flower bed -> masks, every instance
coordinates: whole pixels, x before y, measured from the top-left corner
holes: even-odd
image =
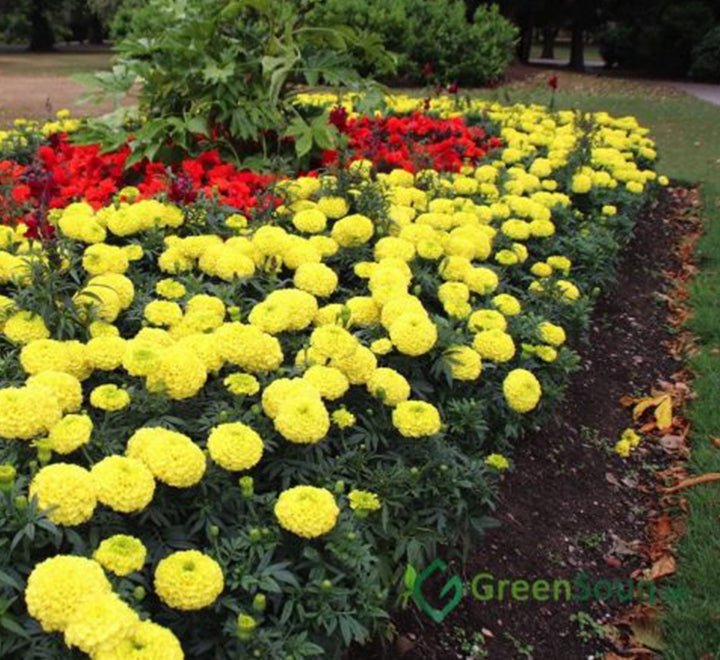
[[[583,330],[594,295],[612,281],[614,260],[638,212],[658,184],[652,142],[634,120],[473,103],[462,111],[447,98],[428,104],[400,97],[387,102],[394,117],[369,120],[334,112],[350,139],[346,152],[325,155],[327,170],[282,180],[242,172],[207,154],[171,170],[150,164],[122,171],[122,153],[104,156],[55,137],[30,163],[8,159],[1,165],[8,190],[29,185],[28,195],[10,194],[6,217],[22,224],[0,228],[1,342],[0,436],[0,588],[11,602],[1,619],[0,655],[70,658],[72,648],[98,658],[338,657],[351,641],[363,642],[387,628],[390,610],[408,598],[402,587],[407,562],[419,567],[442,544],[467,548],[491,523],[495,477],[509,466],[510,443],[555,407],[577,358],[565,340]],[[93,185],[59,193],[54,183],[34,193],[27,177],[58,182],[68,163],[112,160],[112,167],[81,167],[93,182],[109,180],[97,198],[78,201]],[[50,239],[40,242],[26,238],[31,223]],[[319,104],[334,100],[315,96],[301,101]]]

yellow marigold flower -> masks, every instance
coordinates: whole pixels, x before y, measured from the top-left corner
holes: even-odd
[[[301,537],[310,539],[318,537],[332,530],[336,523],[339,513],[339,509],[332,493],[326,489],[309,486],[297,486],[282,492],[278,498],[274,508],[274,512],[281,527]]]
[[[150,621],[142,621],[123,639],[116,646],[98,651],[93,656],[93,660],[183,660],[185,656],[178,640],[171,631]]]
[[[374,325],[378,322],[380,315],[380,311],[376,303],[371,296],[354,296],[346,301],[345,305],[349,312],[349,325],[364,327]]]
[[[186,488],[194,486],[200,481],[206,470],[206,458],[201,449],[188,437],[180,433],[161,428],[142,428],[134,434],[128,442],[126,452],[129,457],[141,460],[150,470],[156,479],[168,485],[179,488]]]
[[[339,409],[335,410],[331,415],[332,422],[342,429],[348,428],[352,426],[356,423],[356,418],[354,414],[349,411],[343,406]]]
[[[480,331],[473,340],[473,348],[479,353],[482,358],[497,362],[506,362],[510,360],[514,357],[516,349],[511,335],[498,329]]]
[[[235,213],[237,214],[232,214],[226,218],[225,223],[226,226],[232,229],[245,229],[248,225],[248,221],[245,215]]]
[[[70,453],[89,442],[93,428],[93,424],[89,416],[77,414],[69,414],[62,419],[50,430],[49,437],[52,450],[63,455]]]
[[[441,427],[441,422],[439,413],[436,407],[429,403],[423,401],[409,400],[398,404],[393,411],[392,416],[393,426],[405,437],[415,438],[434,435],[440,431]]]
[[[421,301],[415,296],[406,293],[393,297],[382,306],[380,317],[381,324],[388,330],[393,324],[398,319],[405,314],[410,313],[416,313],[428,317],[427,313]]]
[[[393,369],[381,367],[375,370],[367,383],[368,392],[386,405],[391,406],[395,406],[409,399],[411,390],[409,383],[403,375]]]
[[[33,387],[10,388],[0,389],[0,437],[8,439],[15,439],[28,440],[36,436],[46,433],[61,420],[62,413],[61,408],[52,390],[46,387],[37,386]]]
[[[273,420],[275,428],[285,439],[291,442],[301,444],[313,444],[318,442],[326,436],[329,430],[330,420],[327,410],[319,398],[306,395],[292,398],[280,404],[277,414]]]
[[[264,389],[261,402],[265,414],[272,418],[276,417],[282,404],[287,400],[300,397],[313,397],[320,401],[320,393],[313,383],[302,378],[295,378],[291,379],[283,378],[279,378],[274,380]]]
[[[233,323],[221,326],[215,334],[220,352],[224,360],[243,369],[253,373],[261,373],[275,370],[279,367],[283,359],[282,349],[279,341],[274,337],[252,326],[245,326]]]
[[[537,262],[531,267],[530,272],[537,277],[548,277],[552,274],[553,270],[551,266],[544,262]]]
[[[303,374],[303,378],[311,383],[317,390],[322,398],[329,400],[335,400],[341,398],[347,391],[350,385],[346,376],[338,368],[319,365],[313,365]]]
[[[505,316],[511,316],[518,315],[521,311],[521,304],[514,296],[507,294],[500,294],[493,297],[492,300],[493,305]]]
[[[517,254],[513,250],[503,249],[498,251],[495,255],[495,259],[500,265],[508,266],[517,264],[520,260]]]
[[[603,205],[602,209],[601,210],[602,214],[607,216],[610,217],[615,216],[617,213],[617,207],[613,205]]]
[[[658,178],[658,182],[661,186],[665,186],[669,185],[669,181],[668,177],[664,175],[660,175]]]
[[[506,457],[501,454],[494,453],[487,456],[485,461],[487,465],[494,468],[499,471],[509,468],[509,462]]]
[[[398,258],[404,261],[409,262],[415,257],[416,249],[413,243],[401,238],[390,236],[381,238],[375,245],[374,250],[374,258],[378,262],[386,258]]]
[[[119,330],[115,325],[107,323],[103,321],[94,321],[87,327],[91,338],[94,338],[106,336],[110,336],[119,337]]]
[[[93,466],[91,470],[91,474],[99,502],[115,511],[123,513],[133,513],[145,509],[152,500],[155,489],[155,480],[149,469],[140,461],[133,458],[118,456],[109,456]]]
[[[172,608],[184,611],[198,610],[209,606],[217,599],[224,587],[224,579],[221,566],[212,558],[196,550],[188,550],[173,553],[159,562],[154,574],[154,585],[156,593],[165,604]]]
[[[9,317],[4,324],[3,333],[8,340],[14,343],[21,344],[27,344],[36,340],[46,339],[50,337],[50,333],[42,317],[32,312],[24,311],[19,311]]]
[[[345,216],[349,211],[349,207],[348,203],[344,198],[337,196],[323,196],[318,199],[317,204],[318,209],[326,215],[330,219],[336,220]]]
[[[133,282],[127,277],[121,274],[113,273],[109,273],[91,278],[87,288],[95,293],[100,289],[110,291],[119,297],[120,307],[123,311],[131,306],[135,293]]]
[[[116,369],[121,366],[127,348],[127,344],[126,340],[118,336],[114,336],[107,335],[92,338],[86,345],[86,349],[87,357],[93,368],[106,371],[111,371]]]
[[[593,183],[592,178],[585,174],[580,173],[574,175],[571,182],[571,188],[572,192],[579,194],[583,194],[588,193],[592,189]]]
[[[357,513],[361,513],[378,510],[380,509],[382,505],[377,494],[367,491],[354,489],[349,492],[348,498],[351,509]]]
[[[356,247],[369,241],[373,235],[374,231],[374,226],[371,220],[364,215],[354,214],[343,218],[337,221],[333,226],[331,233],[333,239],[342,247]]]
[[[229,471],[238,471],[250,469],[256,465],[262,458],[264,446],[260,437],[251,427],[239,422],[221,424],[213,428],[208,439],[207,447],[211,457],[217,464]]]
[[[104,384],[93,389],[90,395],[90,401],[91,405],[102,410],[109,411],[116,411],[121,410],[128,406],[130,402],[130,396],[127,391],[113,384]]]
[[[566,341],[566,335],[564,330],[562,327],[546,321],[539,324],[538,329],[542,341],[553,346],[560,346]]]
[[[532,372],[524,369],[513,369],[505,378],[503,382],[503,390],[504,396],[509,406],[517,412],[523,413],[531,411],[537,406],[542,394],[542,390],[539,382]]]
[[[25,599],[30,615],[37,620],[46,632],[64,631],[78,608],[88,600],[98,595],[110,594],[112,588],[101,567],[97,562],[81,557],[58,555],[36,565],[28,579],[25,595]]]
[[[83,399],[82,388],[79,380],[72,375],[64,372],[48,370],[28,378],[26,385],[31,386],[40,386],[49,388],[55,397],[63,412],[75,412],[79,410],[82,404]]]
[[[391,340],[387,338],[382,338],[373,341],[370,346],[371,351],[378,355],[386,355],[392,351],[393,347]]]
[[[468,320],[468,328],[473,332],[477,332],[483,330],[487,330],[496,329],[504,332],[507,328],[507,321],[504,315],[500,312],[496,310],[484,309],[480,309],[472,313]]]
[[[99,650],[115,646],[131,632],[140,621],[137,613],[113,593],[105,593],[92,596],[79,605],[71,617],[64,632],[65,642],[69,647],[76,647],[85,653],[92,655]]]
[[[169,278],[158,281],[155,287],[155,290],[158,295],[171,300],[182,298],[186,293],[186,289],[183,284],[175,280]]]
[[[480,376],[482,368],[481,360],[479,354],[474,350],[467,346],[454,346],[449,348],[444,357],[450,366],[453,378],[459,380],[468,381],[475,380]]]
[[[295,272],[293,282],[297,288],[319,297],[326,297],[331,295],[337,287],[338,283],[338,276],[332,269],[325,265],[320,263],[306,263],[299,266]]]
[[[310,337],[310,346],[319,353],[329,358],[341,359],[352,356],[359,347],[359,343],[355,336],[340,326],[334,325],[324,325],[314,329]]]
[[[547,258],[546,261],[552,268],[557,269],[563,272],[567,275],[572,267],[572,262],[566,257],[559,255],[555,255]]]
[[[205,364],[197,355],[182,345],[166,348],[162,353],[155,373],[149,375],[148,388],[152,390],[159,386],[168,397],[178,400],[187,399],[196,395],[205,384],[207,377],[207,370]]]
[[[232,373],[223,380],[223,383],[230,393],[237,395],[253,395],[259,392],[260,386],[256,378],[250,374],[242,373]]]
[[[579,289],[572,283],[568,281],[564,280],[558,280],[556,283],[557,289],[562,293],[562,299],[568,302],[573,302],[579,299],[580,295]]]
[[[429,352],[435,345],[437,341],[437,329],[435,325],[426,315],[417,313],[408,313],[402,315],[392,323],[389,332],[392,343],[401,353],[415,357]]]
[[[312,208],[299,211],[293,217],[292,222],[296,229],[303,232],[314,234],[319,233],[325,230],[327,223],[327,217],[323,211],[317,208]]]
[[[335,367],[341,371],[352,385],[365,384],[374,372],[377,366],[377,359],[372,351],[364,346],[361,346],[351,355],[340,359],[334,358],[330,360],[330,366]]]
[[[176,302],[156,300],[146,304],[143,315],[145,319],[154,325],[165,326],[171,326],[177,323],[182,319],[183,315],[182,309]]]
[[[91,275],[101,275],[107,273],[114,273],[123,274],[129,268],[129,262],[128,255],[122,248],[102,243],[97,243],[85,249],[82,260],[83,268]]]
[[[552,362],[557,358],[558,354],[556,349],[550,346],[537,346],[532,350],[539,358],[546,362]]]
[[[489,268],[483,267],[472,268],[472,269],[466,273],[462,280],[467,284],[471,291],[483,295],[491,293],[499,286],[499,279],[496,273]]]
[[[96,492],[89,472],[80,466],[63,463],[56,463],[42,468],[35,476],[31,482],[29,489],[29,497],[37,497],[39,508],[47,512],[47,516],[54,524],[71,526],[78,525],[88,521],[93,515],[97,501]]]

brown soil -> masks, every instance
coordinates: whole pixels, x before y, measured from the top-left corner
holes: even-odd
[[[633,553],[644,546],[647,520],[657,512],[658,503],[653,484],[654,470],[668,464],[668,457],[658,445],[647,439],[629,460],[620,459],[611,450],[620,433],[633,423],[629,412],[618,403],[622,395],[647,393],[658,378],[669,378],[680,366],[662,346],[670,337],[666,327],[667,310],[656,295],[666,287],[662,271],[679,267],[673,252],[684,228],[676,221],[679,198],[666,191],[657,205],[639,220],[633,240],[619,265],[617,288],[598,301],[587,343],[579,347],[583,366],[573,377],[557,421],[528,436],[514,456],[514,469],[501,483],[497,514],[502,526],[489,532],[464,568],[457,562],[451,562],[452,572],[463,575],[467,584],[477,572],[489,572],[497,579],[571,579],[582,570],[589,580],[628,580],[632,571],[646,565],[643,555]],[[410,605],[394,622],[399,634],[395,644],[383,649],[378,645],[350,654],[354,660],[402,658],[409,660],[491,659],[581,660],[597,657],[613,647],[588,625],[580,625],[570,617],[580,611],[603,623],[628,607],[616,599],[606,602],[476,602],[466,591],[462,604],[439,625]],[[474,641],[480,641],[480,651],[470,649]]]

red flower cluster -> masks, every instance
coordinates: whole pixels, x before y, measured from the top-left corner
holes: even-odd
[[[399,168],[414,172],[429,168],[439,171],[459,171],[465,161],[476,163],[490,150],[502,146],[498,138],[489,138],[481,126],[468,126],[462,118],[439,119],[417,112],[409,116],[367,117],[352,119],[336,116],[335,124],[349,139],[350,160],[365,159],[371,160],[381,172]],[[336,162],[339,154],[335,151],[325,151],[323,160],[325,164]]]

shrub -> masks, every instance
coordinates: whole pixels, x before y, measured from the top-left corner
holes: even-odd
[[[692,52],[693,61],[690,71],[690,75],[696,78],[712,81],[720,81],[720,25],[707,32],[700,42],[696,45]]]
[[[625,24],[612,22],[606,25],[598,31],[596,37],[600,53],[606,64],[611,67],[617,65],[623,67],[631,66],[636,62],[637,52],[633,29],[629,26]]]
[[[450,0],[372,0],[360,3],[349,0],[326,0],[316,6],[312,18],[320,24],[347,24],[378,35],[388,49],[398,55],[398,74],[401,79],[416,82],[434,80],[443,83],[456,82],[467,85],[486,84],[500,79],[512,59],[517,31],[515,27],[501,16],[496,5],[478,7],[471,22],[467,20],[464,3]],[[433,71],[431,76],[422,74],[428,65]],[[382,70],[372,69],[377,74],[383,74]]]

